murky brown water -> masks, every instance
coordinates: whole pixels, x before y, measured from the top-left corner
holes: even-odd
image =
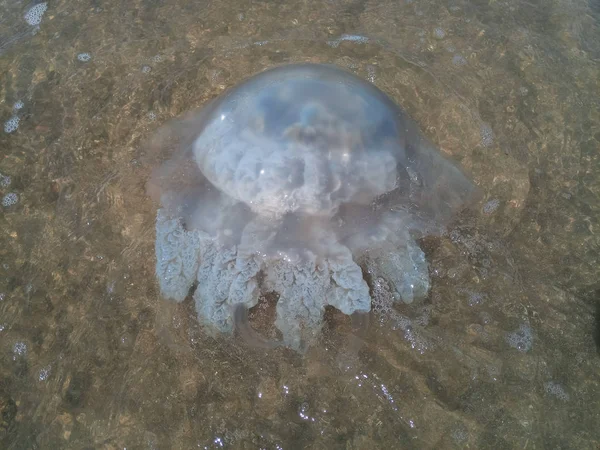
[[[6,204],[0,213],[0,447],[10,449],[347,448],[511,448],[594,449],[600,446],[600,357],[598,351],[600,173],[600,15],[597,1],[399,1],[243,2],[227,1],[49,2],[37,28],[23,18],[34,3],[0,0],[0,107],[0,174],[0,192]],[[253,73],[283,62],[329,62],[350,68],[388,93],[416,119],[426,135],[470,173],[485,195],[475,211],[460,218],[445,237],[424,242],[434,283],[428,301],[412,307],[375,308],[368,333],[360,345],[348,337],[348,321],[334,314],[328,321],[321,344],[302,357],[288,350],[252,349],[233,337],[208,335],[197,323],[191,302],[170,306],[160,299],[154,274],[154,223],[156,208],[143,189],[151,166],[143,144],[162,123],[198,106]]]

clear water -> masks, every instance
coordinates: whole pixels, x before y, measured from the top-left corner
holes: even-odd
[[[380,1],[250,2],[218,1],[50,2],[36,26],[24,18],[34,3],[1,0],[0,13],[0,195],[0,447],[9,449],[319,448],[527,448],[595,449],[600,445],[600,357],[598,352],[600,173],[600,9],[597,0],[505,1]],[[144,143],[162,123],[200,105],[251,74],[283,62],[329,62],[348,67],[389,94],[417,120],[425,134],[469,172],[485,194],[475,210],[459,218],[444,237],[422,243],[430,262],[433,289],[426,303],[393,309],[377,304],[366,336],[351,339],[346,318],[330,313],[322,343],[303,357],[287,350],[254,350],[236,338],[209,335],[196,321],[191,301],[173,306],[160,299],[154,274],[154,220],[156,208],[144,191],[150,165]],[[262,310],[252,313],[260,322]]]

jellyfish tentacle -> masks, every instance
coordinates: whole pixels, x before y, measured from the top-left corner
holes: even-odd
[[[277,218],[257,216],[246,225],[242,232],[239,245],[237,247],[237,256],[235,268],[236,273],[230,289],[228,301],[230,305],[244,304],[248,308],[255,306],[258,302],[259,290],[257,278],[259,274],[263,269],[265,264],[265,257],[264,250],[268,248],[274,239],[280,222]]]
[[[194,295],[196,306],[199,316],[207,324],[215,326],[219,331],[232,332],[234,324],[232,311],[238,306],[242,306],[247,309],[257,304],[259,293],[257,277],[262,267],[262,261],[254,256],[245,256],[239,254],[237,247],[224,247],[213,240],[204,250],[198,273],[198,287]]]
[[[275,325],[282,332],[284,344],[298,351],[304,351],[314,340],[318,335],[322,325],[324,309],[328,292],[330,276],[328,269],[318,268],[314,257],[295,260],[282,255],[282,257],[271,260],[267,268],[266,279],[266,289],[277,292],[279,296],[276,308],[276,318]]]
[[[155,249],[157,262],[156,272],[162,294],[167,298],[180,302],[184,300],[196,279],[197,272],[200,262],[199,257],[201,245],[201,231],[189,232],[184,230],[180,219],[170,217],[163,208],[158,210],[156,222],[156,244]]]
[[[429,289],[430,282],[427,263],[423,252],[415,241],[405,241],[404,246],[393,246],[375,249],[369,252],[365,259],[368,272],[377,277],[382,277],[391,287],[394,300],[410,304],[416,299],[425,298]]]
[[[388,245],[379,245],[367,253],[367,265],[370,272],[382,277],[389,283],[393,290],[393,296],[395,300],[410,304],[416,299],[422,299],[428,294],[430,283],[428,265],[423,251],[410,233],[414,228],[414,221],[419,219],[402,212],[387,213],[382,219],[382,224],[386,229],[389,237],[386,241]]]
[[[235,249],[223,247],[215,241],[209,241],[202,249],[201,260],[197,276],[198,286],[194,294],[194,298],[199,319],[206,324],[214,327],[220,331],[231,332],[233,328],[233,324],[230,314],[230,309],[227,303],[231,286],[235,272],[236,256]]]
[[[330,289],[327,304],[335,307],[345,314],[349,315],[357,311],[368,312],[371,306],[371,300],[368,286],[364,280],[361,267],[354,261],[352,251],[344,244],[340,242],[331,227],[319,226],[312,226],[311,231],[311,236],[318,250],[319,254],[323,255],[331,277]]]
[[[194,296],[196,303],[196,308],[200,319],[209,325],[215,326],[219,331],[232,332],[235,325],[235,312],[242,308],[246,310],[258,304],[259,290],[257,278],[264,265],[263,255],[259,254],[256,250],[268,245],[275,235],[276,226],[263,218],[255,218],[244,227],[238,245],[226,246],[219,243],[218,239],[211,240],[204,249],[198,273],[198,287]]]
[[[361,269],[353,260],[349,249],[338,242],[332,231],[312,221],[309,230],[310,240],[313,244],[312,250],[306,248],[279,252],[278,257],[271,258],[266,266],[266,288],[280,294],[276,309],[277,316],[275,324],[282,333],[285,345],[300,351],[305,350],[318,336],[322,327],[325,306],[330,305],[335,307],[345,314],[349,315],[355,312],[369,312],[371,304],[368,287],[363,278]]]

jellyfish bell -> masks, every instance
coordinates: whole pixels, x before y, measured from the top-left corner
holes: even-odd
[[[156,224],[157,277],[164,296],[182,302],[192,285],[198,284],[193,295],[199,320],[224,333],[237,328],[248,340],[269,347],[284,345],[301,351],[318,336],[327,304],[352,317],[369,312],[371,305],[370,289],[363,275],[363,270],[387,281],[393,288],[398,301],[408,302],[426,296],[430,286],[427,263],[416,238],[441,231],[457,211],[470,201],[476,188],[459,169],[437,152],[399,106],[373,85],[344,70],[329,65],[293,64],[265,71],[236,86],[184,120],[160,132],[154,146],[167,158],[151,177],[148,191],[160,204]],[[259,339],[248,324],[246,311],[257,304],[261,295],[277,294],[275,325],[283,337],[279,344]]]
[[[210,182],[231,197],[247,204],[258,214],[279,216],[289,213],[312,215],[332,215],[343,202],[369,202],[378,196],[394,188],[396,178],[394,148],[377,128],[382,126],[381,108],[374,107],[353,91],[350,84],[336,81],[328,66],[319,66],[319,72],[311,65],[294,66],[292,73],[289,66],[264,73],[232,90],[214,109],[212,118],[193,144],[194,155],[200,169]]]

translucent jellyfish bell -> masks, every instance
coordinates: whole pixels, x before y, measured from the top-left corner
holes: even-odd
[[[332,216],[341,204],[351,202],[367,203],[395,187],[396,175],[393,142],[398,133],[380,105],[367,103],[364,93],[348,83],[342,84],[330,78],[339,72],[322,67],[317,73],[314,66],[296,66],[293,71],[279,69],[250,80],[228,94],[216,107],[212,116],[219,119],[210,121],[194,143],[193,149],[195,158],[201,171],[211,183],[228,196],[246,204],[257,214],[279,216],[289,213]]]
[[[236,321],[243,331],[250,328],[240,322],[245,310],[257,304],[259,297],[273,291],[278,296],[276,325],[282,335],[282,344],[298,349],[305,348],[319,333],[325,305],[332,305],[346,314],[370,311],[371,303],[370,289],[363,277],[363,269],[388,281],[398,300],[409,302],[426,295],[430,285],[426,260],[414,238],[442,230],[450,218],[472,198],[476,188],[459,170],[435,150],[405,113],[380,90],[350,73],[329,65],[304,64],[279,67],[256,75],[214,100],[199,112],[161,132],[157,146],[171,156],[154,174],[149,189],[161,203],[157,218],[157,274],[163,295],[181,302],[193,283],[199,281],[194,297],[200,320],[222,331],[231,331]]]

